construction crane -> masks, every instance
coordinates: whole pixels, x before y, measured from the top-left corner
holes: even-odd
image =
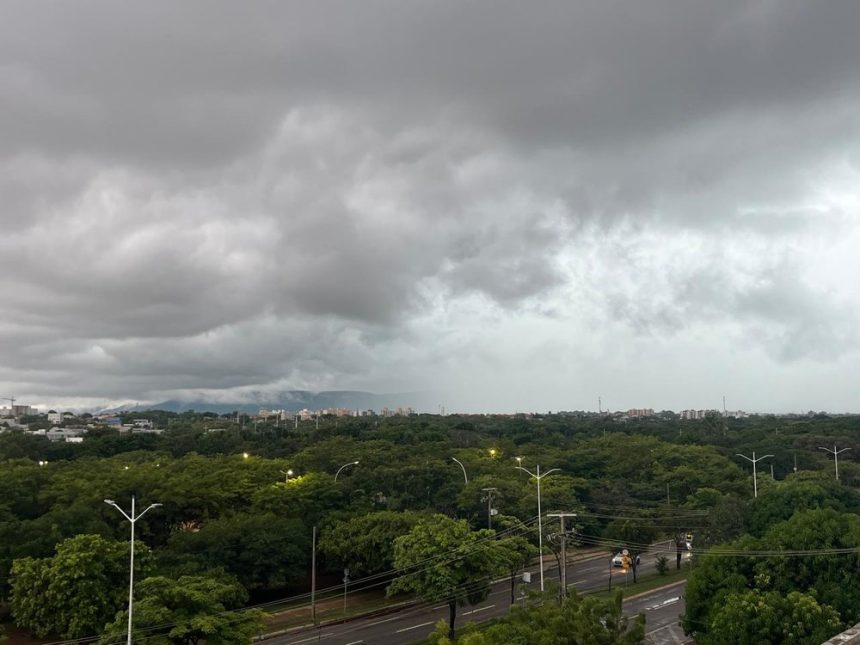
[[[14,416],[14,406],[16,399],[14,396],[12,397],[0,397],[0,400],[4,400],[9,401],[11,402],[10,411],[10,416]]]

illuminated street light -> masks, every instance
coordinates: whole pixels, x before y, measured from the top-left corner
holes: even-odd
[[[339,475],[343,469],[349,466],[356,465],[360,464],[358,460],[357,460],[353,462],[349,462],[341,466],[336,473],[334,481],[336,482]]]

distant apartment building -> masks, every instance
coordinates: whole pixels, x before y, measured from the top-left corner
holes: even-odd
[[[13,405],[0,408],[0,417],[6,417],[4,418],[27,416],[37,414],[37,410],[29,405]]]
[[[655,415],[654,409],[649,408],[637,408],[633,409],[629,409],[626,413],[627,418],[636,418],[651,417]]]
[[[63,423],[63,414],[58,412],[49,411],[47,415],[47,419],[49,423],[56,425]]]
[[[679,413],[680,419],[693,420],[698,420],[705,419],[708,414],[714,414],[722,416],[722,413],[715,409],[702,409],[698,410],[691,409],[687,410],[683,410]]]
[[[347,408],[328,408],[320,411],[320,414],[324,416],[328,415],[338,417],[344,417],[353,416],[353,411]]]
[[[84,435],[88,432],[88,428],[83,426],[63,428],[57,427],[56,426],[45,432],[45,435],[50,441],[55,442],[63,441],[69,443],[79,443],[83,441]]]

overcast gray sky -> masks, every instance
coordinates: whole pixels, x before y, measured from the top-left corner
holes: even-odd
[[[853,0],[581,2],[309,0],[305,2],[5,2],[0,11],[0,394],[31,403],[74,405],[170,398],[240,399],[252,391],[359,389],[372,391],[447,390],[439,402],[451,410],[494,411],[596,409],[598,395],[612,409],[721,407],[755,410],[857,410],[860,280],[860,3]]]

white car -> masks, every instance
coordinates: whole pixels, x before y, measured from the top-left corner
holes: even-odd
[[[621,552],[617,552],[613,557],[611,562],[613,567],[623,567],[623,562],[624,554]],[[641,558],[638,554],[635,558],[635,564],[638,566],[641,562]],[[631,560],[632,565],[632,557],[628,556]]]

